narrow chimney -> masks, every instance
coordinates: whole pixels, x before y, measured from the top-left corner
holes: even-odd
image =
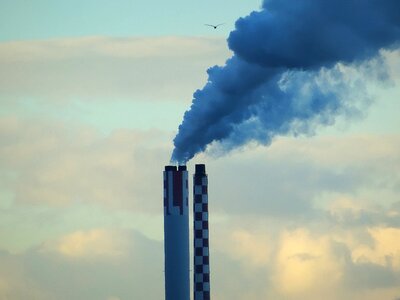
[[[194,296],[194,300],[210,300],[210,279],[209,256],[209,237],[208,214],[208,180],[204,164],[196,164],[195,168],[193,192],[194,194],[193,206],[194,224]]]

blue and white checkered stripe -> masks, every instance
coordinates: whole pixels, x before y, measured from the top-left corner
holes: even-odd
[[[207,175],[205,174],[194,174],[194,201],[193,205],[194,219],[194,300],[210,300],[210,279],[209,256],[209,238],[208,215],[208,188]]]

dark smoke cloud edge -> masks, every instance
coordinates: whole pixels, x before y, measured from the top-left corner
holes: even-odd
[[[348,87],[335,78],[322,84],[318,78],[324,72],[329,72],[338,79],[343,75],[338,72],[338,65],[360,64],[377,57],[381,49],[395,49],[399,48],[400,32],[400,0],[371,0],[367,1],[353,0],[320,1],[310,0],[270,0],[264,1],[261,11],[253,12],[248,16],[237,20],[235,29],[228,38],[228,45],[235,55],[226,62],[225,66],[214,66],[208,70],[208,82],[202,89],[195,91],[191,107],[185,114],[174,141],[174,148],[171,161],[185,163],[198,153],[203,151],[212,143],[219,142],[227,151],[253,141],[268,145],[274,136],[280,135],[308,133],[316,124],[327,125],[334,123],[335,116],[356,111],[351,99],[342,96]]]

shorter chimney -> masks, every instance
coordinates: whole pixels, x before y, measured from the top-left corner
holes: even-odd
[[[210,300],[210,278],[209,255],[209,243],[208,208],[208,180],[204,164],[196,164],[195,169],[193,191],[194,195],[193,200],[194,232],[194,300]]]

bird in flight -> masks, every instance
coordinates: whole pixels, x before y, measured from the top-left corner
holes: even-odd
[[[218,29],[216,28],[226,23],[221,23],[216,25],[208,24],[204,24],[204,25],[212,27],[215,29]]]

